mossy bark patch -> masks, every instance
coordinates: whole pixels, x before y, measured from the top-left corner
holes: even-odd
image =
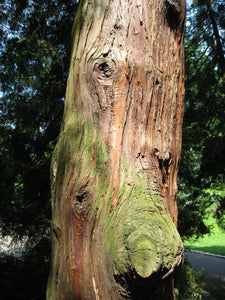
[[[136,185],[132,187],[126,183],[132,179],[127,176],[122,185],[122,189],[118,206],[112,213],[111,219],[109,219],[106,231],[106,240],[113,246],[110,255],[114,261],[114,270],[115,274],[126,272],[132,274],[135,272],[142,278],[150,277],[154,273],[161,272],[161,279],[172,269],[180,264],[183,251],[183,245],[178,233],[161,199],[150,189],[146,189],[143,178],[131,171],[125,171],[131,174]]]
[[[127,244],[128,254],[131,261],[131,265],[133,266],[136,272],[139,276],[143,278],[147,278],[151,276],[150,275],[158,270],[160,266],[160,261],[157,256],[157,241],[156,241],[152,238],[147,230],[143,230],[139,229],[139,230],[131,234],[128,239]]]

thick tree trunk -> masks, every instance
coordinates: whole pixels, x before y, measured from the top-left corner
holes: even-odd
[[[74,27],[74,45],[68,82],[63,123],[59,139],[52,160],[52,204],[53,218],[52,261],[47,293],[47,300],[103,299],[174,299],[173,272],[180,265],[183,255],[183,246],[176,228],[177,220],[177,209],[176,202],[178,165],[180,157],[184,88],[183,49],[183,31],[185,15],[185,0],[82,0],[78,9]]]

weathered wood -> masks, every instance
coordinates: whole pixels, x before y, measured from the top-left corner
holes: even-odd
[[[180,158],[184,87],[183,46],[183,34],[185,14],[185,0],[179,0],[107,0],[82,0],[78,9],[73,30],[74,44],[68,81],[63,122],[58,142],[52,160],[52,208],[53,214],[52,261],[47,293],[47,300],[104,299],[174,299],[173,273],[182,261],[183,253],[183,246],[176,228],[177,220],[177,208],[176,203],[178,163]]]

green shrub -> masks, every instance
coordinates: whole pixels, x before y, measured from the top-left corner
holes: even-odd
[[[202,289],[201,287],[206,280],[206,276],[204,272],[202,271],[197,271],[193,270],[189,262],[185,261],[183,266],[178,272],[175,279],[175,288],[177,292],[179,295],[179,300],[201,300],[202,298]]]

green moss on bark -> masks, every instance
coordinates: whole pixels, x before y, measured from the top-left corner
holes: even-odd
[[[142,278],[147,278],[158,271],[164,276],[180,262],[183,250],[183,245],[176,228],[173,223],[161,200],[149,190],[147,190],[143,183],[143,178],[133,174],[133,180],[136,186],[131,186],[124,181],[122,187],[118,193],[120,200],[117,207],[112,213],[110,221],[108,221],[107,228],[105,232],[105,236],[106,242],[110,244],[110,255],[114,263],[113,266],[115,275],[122,274],[131,274],[135,273]]]

